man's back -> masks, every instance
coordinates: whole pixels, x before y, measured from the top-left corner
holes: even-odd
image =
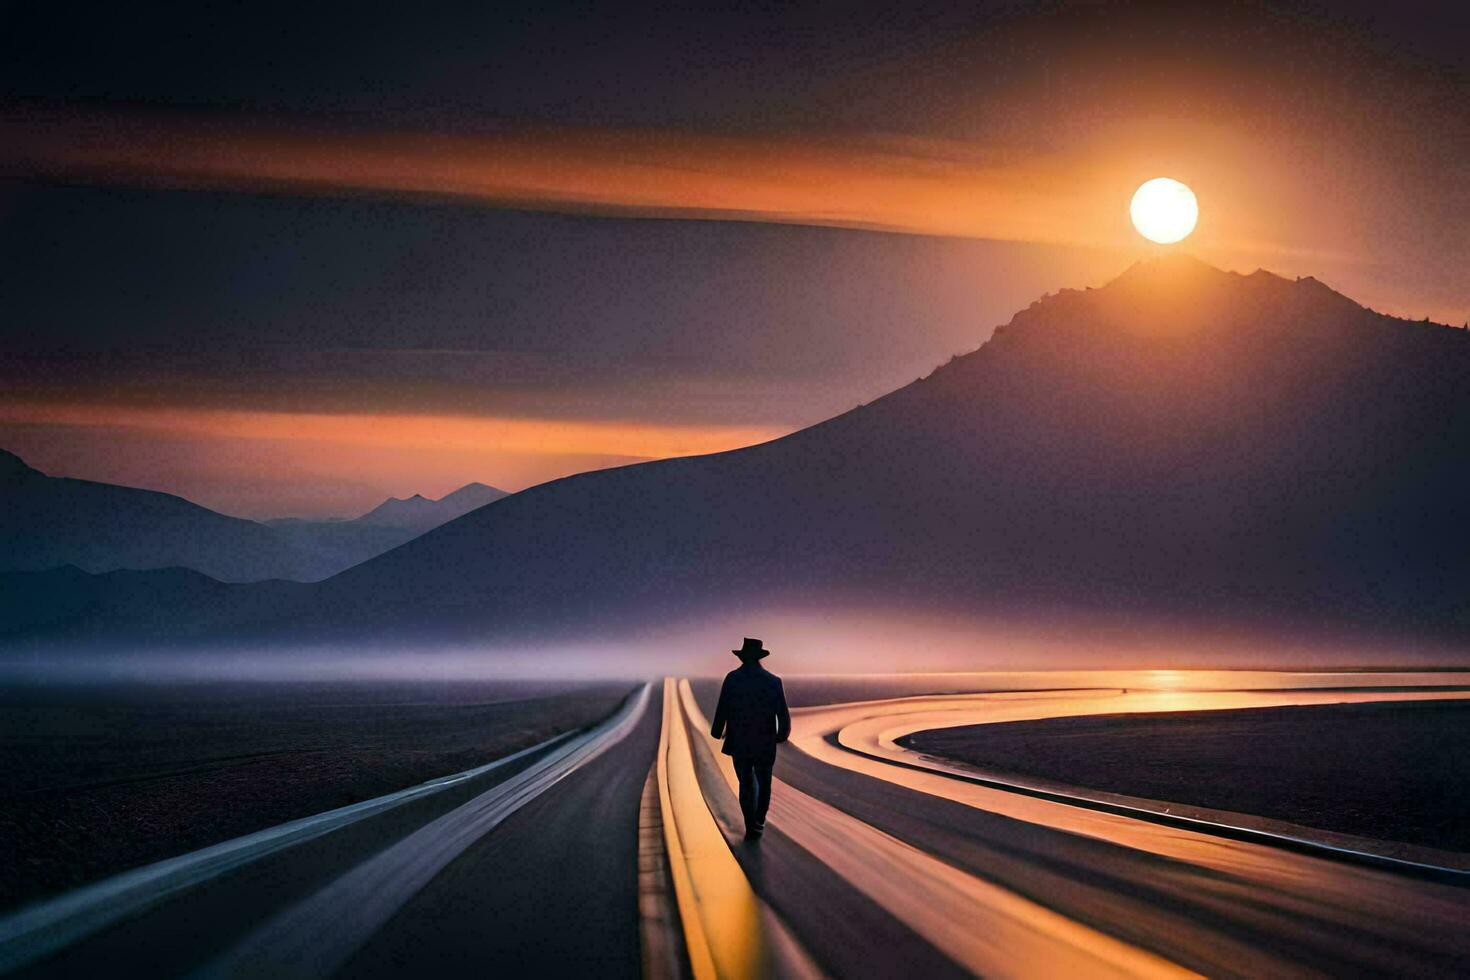
[[[724,679],[712,727],[712,735],[717,738],[724,737],[723,753],[730,755],[774,753],[777,744],[786,740],[790,730],[790,719],[780,678],[751,661],[728,673]]]

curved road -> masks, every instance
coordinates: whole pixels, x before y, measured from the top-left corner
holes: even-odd
[[[806,710],[798,714],[793,740],[802,751],[784,754],[777,775],[796,789],[832,802],[864,823],[1065,916],[1198,972],[1214,975],[1360,974],[1366,972],[1462,975],[1470,961],[1470,938],[1460,924],[1470,920],[1470,890],[1463,875],[1444,883],[1350,862],[1329,852],[1312,853],[1176,826],[1063,800],[1040,798],[966,778],[967,774],[927,764],[892,743],[894,738],[919,729],[1084,712],[1195,710],[1263,704],[1464,696],[1468,693],[1375,691],[1141,695],[1130,705],[1094,692],[1072,696],[912,699]]]

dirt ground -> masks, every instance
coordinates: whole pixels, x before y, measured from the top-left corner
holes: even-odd
[[[1440,701],[1269,708],[1222,711],[1110,715],[994,724],[917,733],[899,740],[908,747],[996,772],[1044,778],[1091,789],[1269,817],[1326,830],[1453,851],[1470,851],[1470,702]]]
[[[303,816],[339,807],[489,762],[572,728],[593,724],[613,711],[631,686],[475,682],[450,684],[384,684],[210,685],[10,691],[0,698],[0,864],[0,908],[7,908],[112,874]]]

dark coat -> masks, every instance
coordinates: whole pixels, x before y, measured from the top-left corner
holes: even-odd
[[[777,743],[786,741],[790,732],[790,718],[780,678],[753,662],[745,664],[725,675],[711,730],[712,737],[724,739],[723,752],[728,755],[774,755]]]

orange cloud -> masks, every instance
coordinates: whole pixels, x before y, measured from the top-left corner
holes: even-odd
[[[395,414],[286,413],[37,401],[0,403],[0,444],[50,475],[78,477],[165,491],[227,513],[249,517],[358,515],[390,496],[441,495],[476,479],[511,491],[579,472],[658,458],[716,452],[764,441],[786,433],[774,428]]]
[[[1090,229],[1078,226],[1092,190],[1074,169],[1035,155],[994,150],[955,141],[904,139],[836,141],[703,135],[686,132],[559,128],[525,128],[475,136],[294,127],[266,120],[198,115],[93,114],[14,108],[0,117],[0,170],[12,176],[154,185],[327,192],[360,191],[450,196],[504,206],[574,211],[724,218],[883,229],[1023,241],[1085,243]]]
[[[293,443],[318,442],[347,447],[372,447],[384,451],[403,449],[461,453],[506,453],[555,456],[583,455],[652,458],[705,454],[762,442],[783,435],[787,430],[768,427],[658,424],[592,420],[551,420],[515,417],[462,417],[430,415],[291,413],[29,402],[0,404],[0,423],[122,427],[172,434]]]

